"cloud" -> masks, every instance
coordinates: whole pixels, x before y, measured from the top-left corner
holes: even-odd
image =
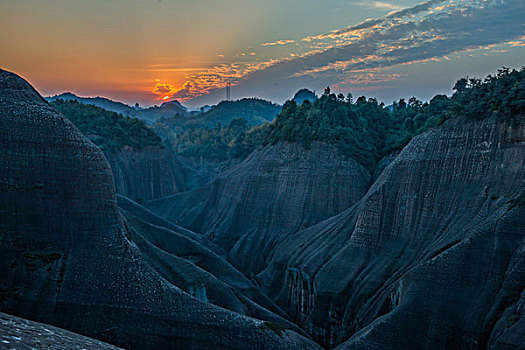
[[[278,60],[269,60],[266,61],[242,63],[220,64],[205,71],[186,75],[186,81],[182,88],[175,91],[173,97],[182,101],[186,101],[208,93],[211,91],[225,88],[228,83],[233,85],[237,84],[239,80],[253,72],[262,70],[267,67],[276,63]],[[246,55],[253,56],[251,52]]]
[[[369,8],[373,8],[381,10],[394,10],[401,9],[401,6],[396,5],[388,2],[378,1],[370,1],[368,2],[360,2],[356,3],[357,5]]]
[[[312,84],[359,84],[363,86],[391,79],[401,78],[385,71],[397,66],[444,59],[444,57],[459,52],[478,49],[504,43],[520,48],[524,44],[525,22],[525,0],[430,0],[412,7],[389,13],[385,17],[368,20],[358,24],[334,30],[328,33],[315,34],[304,38],[290,41],[295,43],[292,57],[289,51],[266,62],[236,63],[213,67],[206,72],[188,76],[189,81],[193,82],[192,95],[196,97],[203,94],[213,93],[215,87],[221,89],[227,81],[238,86],[237,90],[247,94],[255,90],[259,95],[270,96],[277,86],[291,89]],[[266,43],[262,46],[274,46],[287,41],[281,40],[273,43]],[[379,3],[379,7],[391,3]]]
[[[155,86],[155,93],[160,94],[168,94],[172,92],[174,90],[172,85],[170,84],[165,84],[157,83]]]
[[[508,41],[506,44],[510,45],[512,47],[525,47],[525,35],[515,39],[518,39],[513,41]]]
[[[402,8],[401,7],[397,5],[396,5],[386,2],[375,1],[374,3],[373,1],[373,6],[374,8],[391,10],[398,9]]]
[[[295,40],[280,40],[273,42],[269,42],[261,44],[261,46],[269,46],[284,45],[288,44],[295,43]]]

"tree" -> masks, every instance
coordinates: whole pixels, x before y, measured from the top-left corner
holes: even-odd
[[[468,77],[463,77],[465,78],[460,78],[455,84],[453,88],[454,91],[456,91],[456,93],[460,94],[464,92],[468,89]]]

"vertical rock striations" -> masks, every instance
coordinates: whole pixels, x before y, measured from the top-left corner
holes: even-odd
[[[229,261],[248,276],[253,276],[266,267],[267,262],[272,255],[276,245],[289,235],[338,213],[349,207],[360,199],[370,185],[370,174],[354,160],[345,160],[334,147],[321,143],[315,143],[308,150],[297,144],[282,142],[255,151],[241,164],[220,174],[214,181],[199,189],[147,203],[148,208],[165,218],[197,232],[204,234],[227,251]]]
[[[520,349],[524,348],[525,225],[525,117],[516,115],[512,120],[492,116],[482,120],[456,118],[433,130],[417,137],[402,151],[382,173],[360,202],[342,213],[294,235],[278,245],[270,266],[258,276],[263,291],[272,298],[315,338],[329,348],[342,343],[338,349],[488,348],[507,349]]]
[[[59,326],[130,349],[192,349],[213,348],[244,349],[248,346],[255,349],[317,349],[312,342],[270,321],[262,321],[214,305],[206,301],[207,296],[217,296],[217,303],[240,310],[252,308],[246,314],[257,314],[280,322],[278,317],[243,297],[228,285],[213,278],[212,274],[188,260],[178,257],[176,252],[162,252],[153,240],[161,235],[182,243],[190,234],[180,236],[161,229],[148,231],[146,226],[134,228],[117,205],[111,170],[101,151],[85,138],[72,124],[50,107],[28,83],[14,74],[0,69],[0,309],[16,315]],[[203,282],[212,287],[210,291],[196,288],[191,296],[176,285],[181,265],[188,266],[186,270],[197,271]],[[196,251],[197,240],[186,243]],[[189,278],[181,285],[190,289]],[[205,252],[210,259],[216,257],[209,250]]]
[[[186,164],[173,154],[167,148],[153,147],[148,147],[141,150],[135,150],[126,146],[123,150],[117,153],[105,152],[106,156],[112,168],[117,193],[132,199],[140,201],[156,199],[197,188],[209,181],[208,177],[200,173]]]

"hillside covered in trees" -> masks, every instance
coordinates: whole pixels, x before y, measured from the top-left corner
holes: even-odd
[[[298,142],[308,148],[313,141],[321,141],[336,146],[344,156],[354,158],[369,169],[373,169],[378,161],[387,154],[401,149],[415,136],[457,115],[480,118],[490,113],[505,115],[524,113],[525,95],[524,70],[511,70],[504,68],[482,80],[468,77],[459,79],[454,86],[455,93],[450,98],[445,95],[437,95],[428,102],[423,102],[413,97],[406,101],[402,98],[388,107],[373,98],[359,97],[354,101],[352,95],[336,95],[327,88],[323,94],[312,102],[306,98],[301,105],[292,100],[285,103],[277,117],[272,122],[272,113],[277,113],[281,107],[260,99],[246,99],[233,102],[226,100],[205,113],[161,119],[150,129],[141,121],[74,101],[57,100],[51,103],[65,115],[85,134],[102,148],[117,151],[126,145],[139,149],[146,146],[161,144],[161,139],[174,153],[188,157],[220,162],[247,157],[255,148],[280,141]]]
[[[244,158],[254,149],[263,143],[260,137],[260,126],[273,120],[281,110],[281,106],[277,105],[265,100],[254,98],[247,98],[236,101],[224,101],[204,112],[200,113],[193,112],[187,115],[178,115],[174,117],[160,119],[152,126],[156,133],[161,136],[167,146],[175,153],[190,157],[206,159],[212,161],[224,161],[234,158]]]
[[[263,135],[263,144],[275,143],[281,140],[301,143],[307,147],[314,141],[323,141],[335,146],[346,156],[354,158],[369,169],[373,168],[378,160],[390,152],[401,149],[415,136],[443,122],[447,119],[459,115],[475,118],[482,118],[492,113],[503,115],[518,115],[524,112],[525,100],[525,70],[511,70],[503,68],[495,75],[490,75],[483,80],[474,78],[461,78],[454,87],[455,92],[451,98],[444,95],[437,95],[427,103],[423,103],[415,98],[394,102],[392,106],[386,107],[373,98],[359,97],[354,103],[351,94],[345,98],[341,93],[337,96],[327,88],[322,96],[313,103],[306,101],[301,105],[289,100],[274,122],[266,126]]]
[[[246,120],[248,125],[253,126],[260,125],[273,120],[281,110],[281,106],[262,99],[252,98],[246,98],[235,101],[221,101],[218,105],[210,107],[207,110],[203,107],[200,112],[193,112],[185,115],[179,114],[172,117],[158,119],[154,127],[165,126],[172,131],[179,132],[182,130],[194,128],[198,129],[203,128],[214,128],[219,124],[224,125],[228,125],[232,120],[242,118]]]
[[[163,137],[164,141],[173,152],[188,157],[201,158],[213,161],[225,161],[233,157],[236,158],[241,155],[234,157],[233,152],[234,143],[239,143],[241,139],[245,138],[247,133],[250,129],[247,120],[243,118],[238,118],[231,121],[228,125],[222,126],[219,124],[213,128],[192,128],[175,132],[165,127],[163,128],[159,125],[155,126],[157,132]]]
[[[67,100],[58,99],[49,103],[70,120],[85,135],[95,144],[105,151],[115,153],[121,150],[124,146],[128,146],[138,150],[148,146],[163,146],[161,139],[151,128],[147,127],[145,121],[130,117],[124,117],[123,115],[113,112],[91,105],[80,103],[75,100]]]

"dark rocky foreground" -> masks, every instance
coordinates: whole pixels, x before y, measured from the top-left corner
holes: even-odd
[[[23,317],[44,322],[130,349],[244,349],[248,346],[254,349],[316,349],[318,345],[289,329],[299,329],[281,317],[282,311],[255,289],[252,284],[216,253],[219,249],[204,243],[194,233],[160,221],[155,215],[122,200],[122,210],[117,203],[111,170],[102,152],[84,137],[72,124],[59,114],[26,82],[14,74],[0,70],[0,232],[0,310]]]
[[[120,348],[86,337],[52,326],[20,318],[3,313],[0,313],[0,349],[27,350],[42,349],[65,350],[116,350]]]

